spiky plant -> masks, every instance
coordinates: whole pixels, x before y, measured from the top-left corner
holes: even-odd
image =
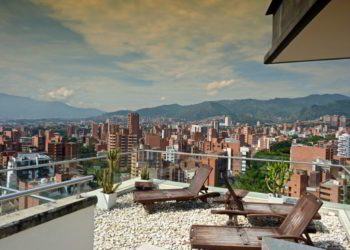
[[[106,194],[110,194],[115,192],[116,191],[120,184],[114,184],[114,173],[118,171],[119,169],[119,163],[120,153],[118,149],[114,150],[110,150],[107,154],[108,163],[108,167],[104,169],[97,171],[96,170],[96,175],[97,181],[100,186],[102,186],[102,192]]]
[[[142,180],[149,180],[149,170],[148,165],[145,165],[142,169],[140,175]]]
[[[281,197],[282,194],[284,194],[286,185],[293,172],[294,171],[288,167],[290,166],[286,163],[277,162],[273,163],[269,163],[267,167],[267,174],[265,178],[266,183],[267,187],[272,193],[274,197]]]

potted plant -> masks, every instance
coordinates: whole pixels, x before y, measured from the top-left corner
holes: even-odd
[[[285,202],[285,197],[281,196],[285,193],[285,187],[289,179],[293,172],[294,171],[288,167],[290,166],[286,163],[278,162],[274,162],[276,163],[269,163],[267,167],[267,174],[265,178],[266,183],[267,187],[271,192],[268,197],[268,201],[271,203],[280,203],[280,204]]]
[[[146,182],[150,181],[150,177],[148,164],[146,164],[142,169],[140,174],[141,180],[146,181]]]
[[[110,150],[107,154],[108,163],[108,167],[100,170],[96,170],[96,176],[98,184],[103,188],[98,194],[98,198],[97,207],[104,209],[109,209],[114,206],[116,202],[116,197],[117,195],[116,191],[120,184],[121,183],[114,184],[114,175],[119,169],[119,159],[120,155],[119,150]]]
[[[140,176],[141,180],[135,182],[135,185],[136,189],[143,190],[148,190],[153,189],[153,183],[151,179],[150,181],[150,173],[148,164],[144,164],[146,165],[141,169]]]

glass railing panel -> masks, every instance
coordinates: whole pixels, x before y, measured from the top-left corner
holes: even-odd
[[[188,153],[173,151],[145,150],[123,153],[120,157],[118,170],[114,175],[114,182],[118,183],[140,176],[144,168],[148,169],[149,179],[160,179],[186,183],[190,183],[197,169],[202,166],[209,165],[213,169],[206,183],[207,186],[225,187],[224,176],[228,177],[233,187],[261,193],[271,193],[266,184],[267,168],[270,164],[282,163],[293,169],[293,174],[285,186],[284,192],[286,196],[298,197],[298,192],[303,192],[300,187],[306,186],[306,191],[315,194],[325,201],[350,204],[350,166],[337,165],[329,162],[290,162],[288,156],[257,153],[252,158],[249,154],[237,153],[228,154],[224,153]],[[10,171],[0,170],[0,182],[2,195],[13,192],[49,185],[72,179],[90,175],[96,175],[96,172],[109,166],[105,156],[99,157],[94,156],[51,163],[47,166],[36,167],[23,170],[19,169]],[[1,208],[3,212],[15,211],[70,196],[75,195],[78,191],[75,185],[67,187],[63,187],[53,190],[39,192],[34,196],[3,202]],[[99,184],[95,178],[81,187],[79,192],[89,192],[100,188]],[[313,171],[310,175],[305,169],[305,165]],[[35,177],[25,181],[21,179],[28,176]],[[299,188],[292,188],[296,182]]]

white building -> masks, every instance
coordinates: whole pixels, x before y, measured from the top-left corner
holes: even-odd
[[[220,125],[220,124],[218,120],[213,120],[211,126],[212,124],[212,128],[214,128],[217,132],[219,135]]]
[[[191,127],[191,131],[190,129],[191,133],[192,134],[198,132],[202,132],[201,127],[201,126],[196,124],[192,124]]]
[[[231,126],[232,122],[230,117],[226,116],[225,115],[224,122],[224,126],[227,126],[225,127],[230,126]]]
[[[246,158],[249,154],[250,149],[249,148],[249,147],[242,146],[244,147],[240,147],[240,151],[241,155],[242,158]],[[247,169],[247,161],[242,159],[241,162],[241,173],[245,173]]]
[[[7,168],[9,169],[25,167],[30,166],[36,166],[47,163],[48,165],[43,167],[37,168],[31,168],[22,170],[12,171],[7,171],[7,180],[6,187],[13,188],[17,189],[17,181],[18,179],[26,181],[31,180],[47,177],[54,177],[54,166],[49,164],[50,162],[50,157],[46,155],[37,153],[19,153],[17,157],[13,157],[9,160]]]
[[[348,134],[343,134],[338,137],[338,156],[344,157],[346,158],[350,158],[350,135]]]
[[[178,158],[178,154],[175,153],[177,153],[179,148],[178,145],[179,144],[174,144],[176,145],[168,146],[166,148],[166,152],[164,153],[164,157],[165,161],[171,162],[172,163],[176,163],[176,162]]]

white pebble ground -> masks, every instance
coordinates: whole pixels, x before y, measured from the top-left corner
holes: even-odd
[[[214,215],[210,213],[211,209],[219,208],[223,206],[212,204],[209,205],[201,202],[183,202],[179,203],[169,202],[156,205],[154,213],[147,215],[142,206],[133,202],[132,194],[127,194],[117,198],[117,205],[112,210],[108,211],[96,210],[95,215],[95,223],[94,250],[111,249],[134,249],[143,244],[149,244],[167,249],[190,249],[189,238],[189,233],[191,225],[195,224],[214,225],[224,225],[228,216],[220,215]],[[346,235],[336,215],[321,213],[322,219],[316,223],[319,233],[310,235],[316,246],[323,248],[342,249],[350,249],[350,245],[346,237]],[[239,223],[243,225],[249,226],[248,221],[243,217],[239,217]]]

